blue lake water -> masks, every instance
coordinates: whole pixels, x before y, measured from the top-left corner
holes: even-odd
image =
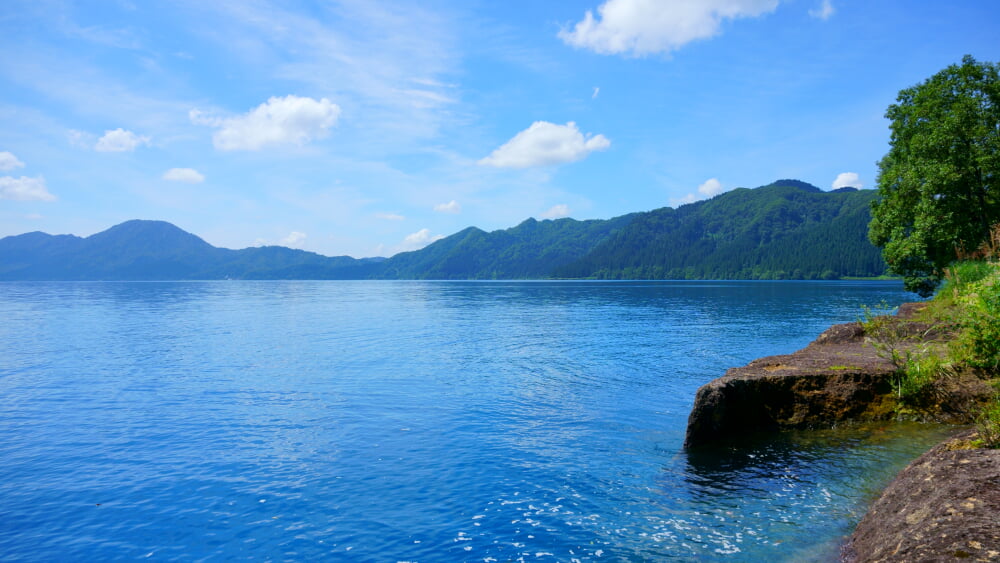
[[[7,561],[97,560],[592,561],[690,560],[791,561],[830,559],[882,484],[938,438],[943,429],[895,425],[785,434],[738,449],[689,456],[682,448],[686,419],[698,386],[753,358],[799,350],[832,323],[855,321],[862,306],[911,300],[897,282],[193,282],[185,283],[0,283],[0,559]]]

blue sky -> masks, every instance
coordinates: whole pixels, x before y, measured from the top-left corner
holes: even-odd
[[[274,243],[331,255],[376,256],[414,249],[471,225],[490,230],[512,227],[526,218],[604,218],[702,199],[736,187],[756,187],[780,178],[798,178],[827,189],[844,184],[871,188],[889,137],[885,111],[900,89],[915,85],[968,53],[982,61],[1000,61],[1000,2],[984,1],[713,0],[417,1],[91,1],[5,0],[0,18],[0,237],[32,231],[86,236],[133,218],[166,220],[219,246],[235,248]]]

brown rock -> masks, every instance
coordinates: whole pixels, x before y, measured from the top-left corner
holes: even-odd
[[[731,441],[756,432],[789,429],[830,427],[843,422],[891,419],[897,416],[897,398],[894,392],[895,366],[866,341],[865,331],[860,323],[834,325],[806,347],[792,354],[760,358],[743,367],[728,369],[724,376],[702,386],[697,392],[689,418],[685,442],[686,448]],[[972,374],[960,374],[936,384],[934,396],[927,398],[927,405],[920,410],[911,407],[910,418],[959,423],[968,422],[969,405],[991,397],[993,392],[988,385]],[[942,347],[951,336],[947,325],[933,325],[916,320],[916,315],[925,304],[903,304],[896,317],[899,341],[893,344],[901,349],[929,346]]]
[[[843,560],[851,563],[929,561],[1000,561],[1000,449],[962,449],[974,433],[968,433],[938,445],[913,462],[898,475],[869,510],[843,550]]]
[[[789,355],[772,356],[758,359],[743,367],[729,369],[724,376],[708,383],[698,390],[688,424],[685,447],[693,447],[730,439],[755,432],[781,429],[827,427],[845,420],[876,420],[891,417],[893,412],[892,385],[891,377],[894,371],[892,364],[878,356],[874,348],[864,345],[864,330],[858,322],[832,326],[804,349]]]

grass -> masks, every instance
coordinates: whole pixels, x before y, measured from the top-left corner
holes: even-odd
[[[948,271],[945,282],[939,292],[915,320],[927,323],[933,328],[944,324],[954,329],[955,335],[946,350],[933,346],[927,339],[928,332],[915,334],[908,321],[899,318],[884,304],[874,308],[865,308],[860,321],[865,329],[866,339],[880,356],[890,361],[896,369],[894,384],[898,402],[902,408],[924,406],[934,402],[944,380],[965,369],[1000,386],[1000,263],[984,261],[966,261],[954,264]],[[983,447],[1000,448],[1000,390],[997,395],[977,412],[968,413],[976,422],[980,437],[977,442]]]

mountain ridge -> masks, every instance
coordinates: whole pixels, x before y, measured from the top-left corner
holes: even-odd
[[[842,189],[826,192],[804,181],[785,179],[755,189],[738,188],[709,199],[673,208],[667,207],[605,219],[526,219],[516,226],[490,232],[471,226],[420,249],[384,258],[327,257],[313,252],[277,246],[253,247],[236,250],[216,247],[166,221],[130,220],[88,237],[31,232],[0,239],[0,280],[163,280],[220,279],[539,279],[562,278],[607,279],[834,279],[847,276],[877,276],[886,272],[879,251],[866,239],[870,203],[878,194],[873,190]]]

